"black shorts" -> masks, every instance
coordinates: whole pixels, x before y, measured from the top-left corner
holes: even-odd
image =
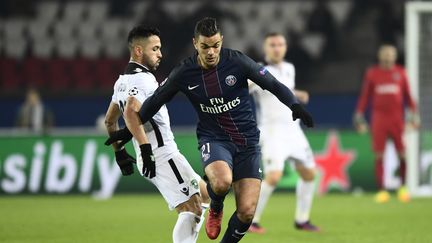
[[[220,160],[225,161],[230,167],[233,173],[233,182],[245,178],[253,178],[262,179],[262,171],[260,167],[261,152],[259,145],[255,145],[245,146],[240,147],[231,142],[225,141],[215,141],[211,142],[200,144],[201,155],[201,159],[204,168],[208,165],[215,161]]]

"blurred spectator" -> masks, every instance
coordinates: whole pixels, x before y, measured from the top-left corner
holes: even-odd
[[[39,92],[35,89],[32,88],[27,91],[25,100],[24,104],[20,107],[16,121],[16,126],[23,128],[27,128],[33,132],[41,134],[41,133],[45,133],[53,126],[54,122],[54,118],[52,112],[46,108],[41,99]]]
[[[296,68],[296,80],[303,84],[310,81],[311,77],[310,76],[311,71],[310,68],[314,66],[314,61],[308,52],[304,48],[300,43],[301,37],[298,33],[294,32],[290,32],[289,37],[287,40],[288,50],[286,55],[286,59],[290,62],[294,64]]]
[[[383,43],[397,44],[397,36],[399,32],[403,30],[403,20],[402,18],[403,14],[397,14],[396,11],[397,4],[391,1],[382,1],[378,6],[378,15],[376,21],[376,29],[378,37],[380,42]]]
[[[337,34],[337,30],[335,20],[327,4],[327,0],[317,0],[315,4],[315,8],[311,12],[307,21],[307,27],[308,31],[321,34],[325,36],[325,42],[323,52],[323,57],[326,58],[331,57],[337,53],[337,49],[339,45],[339,42]]]

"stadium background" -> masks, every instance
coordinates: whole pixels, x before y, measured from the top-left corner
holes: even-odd
[[[430,201],[416,201],[417,208],[408,209],[396,204],[386,209],[375,208],[369,195],[362,197],[364,191],[374,191],[373,156],[370,150],[369,135],[358,136],[352,128],[351,120],[365,69],[376,61],[376,48],[383,42],[395,44],[400,52],[398,62],[404,64],[405,57],[404,0],[333,0],[304,1],[300,0],[240,1],[197,1],[163,0],[148,1],[116,0],[107,1],[1,0],[0,5],[0,99],[3,109],[0,115],[0,188],[2,215],[17,218],[8,231],[7,221],[0,221],[0,241],[29,242],[47,242],[42,232],[39,238],[33,231],[22,236],[6,234],[10,230],[20,230],[23,222],[17,211],[38,215],[24,209],[28,200],[37,200],[48,208],[68,201],[97,208],[86,198],[106,199],[115,196],[110,202],[116,205],[108,210],[118,210],[118,200],[128,200],[145,205],[145,201],[158,206],[165,220],[160,224],[167,224],[166,208],[160,196],[151,193],[156,190],[137,175],[122,179],[113,159],[111,149],[102,145],[105,134],[101,120],[110,101],[113,85],[117,77],[123,70],[128,59],[126,44],[127,33],[137,22],[157,26],[161,31],[164,58],[156,75],[158,81],[163,80],[178,61],[193,53],[191,39],[195,21],[205,16],[215,16],[221,24],[225,47],[241,50],[258,61],[262,61],[261,43],[266,32],[279,31],[287,35],[289,47],[286,59],[296,65],[296,87],[310,91],[311,99],[307,107],[316,119],[316,128],[306,130],[319,165],[317,192],[323,195],[328,191],[348,192],[355,197],[344,198],[345,194],[329,195],[318,198],[313,212],[322,223],[331,221],[330,213],[338,214],[337,202],[355,203],[360,201],[359,215],[349,215],[350,209],[341,207],[341,218],[348,219],[357,218],[364,208],[366,216],[369,212],[390,214],[395,210],[402,210],[399,219],[411,218],[419,221],[418,230],[429,225],[431,216],[419,213],[430,210]],[[177,95],[168,105],[172,124],[179,147],[197,171],[201,172],[194,130],[197,117],[184,95]],[[55,126],[41,133],[15,127],[19,108],[29,87],[38,88],[46,108],[53,114]],[[279,191],[293,191],[297,175],[288,167],[279,187]],[[390,171],[386,176],[386,183],[391,188],[397,187],[399,182],[394,176],[394,154],[388,152]],[[326,242],[336,242],[329,236],[309,239],[295,233],[290,240]],[[277,195],[272,208],[285,208],[282,193]],[[270,241],[251,237],[257,242],[284,242],[282,232]],[[340,242],[356,242],[355,231],[346,238],[339,236]],[[409,242],[426,242],[430,239],[420,233]],[[370,242],[375,242],[378,231],[359,230],[370,236]],[[82,239],[71,240],[60,237],[51,242],[82,242]],[[59,210],[75,212],[75,206],[63,207],[59,205]],[[432,179],[432,165],[425,169],[427,178]],[[114,238],[96,238],[92,241],[121,241]],[[46,197],[46,194],[75,194],[66,196]],[[123,198],[123,193],[140,193],[136,196]],[[290,194],[290,212],[295,206]],[[319,216],[318,212],[327,210],[328,214]],[[27,194],[16,198],[8,195]],[[274,211],[272,220],[279,216]],[[398,242],[399,238],[395,237],[391,242]],[[49,216],[39,215],[53,221]]]

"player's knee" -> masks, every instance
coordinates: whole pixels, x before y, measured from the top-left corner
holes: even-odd
[[[304,170],[302,174],[301,172],[301,178],[305,181],[310,182],[308,181],[313,181],[315,178],[315,170],[313,169],[308,168]]]
[[[228,191],[230,187],[232,182],[228,179],[224,178],[218,178],[211,182],[211,187],[214,193],[218,195],[224,195]]]
[[[268,184],[272,186],[276,186],[280,180],[282,176],[282,172],[278,172],[280,171],[276,172],[270,172],[266,174],[265,180]]]
[[[256,206],[257,205],[250,204],[246,204],[248,205],[243,205],[238,208],[237,209],[237,215],[239,219],[243,222],[247,223],[252,221],[254,217]]]
[[[199,196],[197,195],[199,194],[195,194],[187,201],[177,206],[176,208],[178,212],[178,213],[183,212],[191,212],[197,215],[201,215],[202,214],[201,201]]]

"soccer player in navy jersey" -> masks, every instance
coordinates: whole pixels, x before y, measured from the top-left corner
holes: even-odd
[[[292,110],[293,120],[300,118],[307,127],[313,127],[313,121],[311,116],[299,103],[292,92],[284,85],[278,81],[263,67],[239,51],[222,48],[223,37],[215,19],[206,17],[196,23],[193,41],[194,46],[197,52],[192,56],[183,60],[179,65],[174,68],[167,78],[154,93],[144,102],[139,111],[142,123],[148,121],[164,104],[172,99],[174,95],[180,91],[186,95],[198,113],[199,121],[197,127],[197,134],[204,170],[209,182],[207,188],[211,201],[208,220],[206,222],[206,233],[210,239],[216,239],[220,233],[223,211],[223,201],[232,186],[234,192],[237,208],[231,217],[226,231],[221,242],[238,242],[246,233],[253,219],[260,191],[261,177],[259,139],[259,132],[253,113],[248,88],[248,78],[264,89],[274,94],[278,99]],[[111,135],[109,140],[114,141],[121,140],[121,144],[126,143],[133,135],[125,128]]]

